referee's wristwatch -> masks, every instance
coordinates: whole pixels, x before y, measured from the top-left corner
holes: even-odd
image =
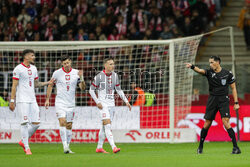
[[[234,104],[239,104],[239,102],[234,102]]]

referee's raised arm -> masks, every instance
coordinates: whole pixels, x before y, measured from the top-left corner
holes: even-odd
[[[203,69],[201,69],[194,65],[190,63],[185,63],[187,68],[193,69],[194,71],[200,74],[205,75],[205,70]]]

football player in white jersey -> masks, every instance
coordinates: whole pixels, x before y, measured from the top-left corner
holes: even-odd
[[[50,80],[49,82],[39,82],[38,77],[37,68],[33,65],[35,60],[35,54],[33,50],[27,49],[23,51],[23,63],[16,66],[13,72],[13,80],[11,94],[11,98],[9,106],[10,110],[13,111],[15,110],[15,107],[17,107],[17,111],[21,117],[21,135],[22,139],[20,140],[19,145],[23,148],[24,152],[28,155],[32,154],[29,145],[28,140],[35,132],[38,128],[40,123],[40,119],[39,108],[36,99],[35,92],[34,88],[39,87],[46,86],[54,83],[54,80]]]
[[[114,153],[120,152],[120,148],[117,148],[114,142],[113,136],[111,130],[111,126],[110,111],[115,109],[114,90],[116,90],[116,91],[126,104],[126,106],[129,107],[130,112],[131,110],[131,106],[128,101],[124,94],[124,93],[121,89],[118,76],[114,71],[114,61],[112,58],[108,58],[104,60],[104,65],[105,69],[95,76],[94,81],[93,81],[91,86],[90,87],[89,93],[96,103],[98,108],[99,109],[102,121],[102,125],[100,130],[99,133],[98,145],[96,149],[96,153],[107,153],[103,148],[103,144],[105,140],[106,136],[111,146]],[[98,91],[98,99],[95,93],[96,88]]]
[[[55,79],[55,81],[57,93],[55,102],[56,114],[59,121],[60,127],[60,134],[63,146],[64,152],[65,153],[75,153],[70,150],[69,145],[71,141],[72,133],[72,124],[74,116],[75,104],[75,91],[78,84],[81,90],[85,90],[86,85],[85,84],[83,76],[83,71],[81,70],[72,69],[71,65],[72,63],[71,58],[65,55],[61,57],[62,64],[62,68],[59,69],[54,72],[51,79]],[[45,105],[47,109],[49,105],[49,101],[52,91],[53,85],[49,85],[47,91],[47,95]]]

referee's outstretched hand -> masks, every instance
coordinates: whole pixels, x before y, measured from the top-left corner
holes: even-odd
[[[190,63],[183,63],[185,64],[187,68],[191,68],[192,64]]]

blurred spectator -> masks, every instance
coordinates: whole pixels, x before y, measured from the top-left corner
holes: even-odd
[[[131,93],[130,91],[131,96],[128,99],[130,104],[134,106],[144,106],[145,102],[145,94],[143,90],[139,87],[137,86],[135,82],[131,82]]]
[[[245,42],[246,42],[247,50],[250,50],[250,0],[246,0],[245,3],[245,5],[243,9],[241,10],[238,23],[238,27],[243,30],[244,34]]]
[[[34,34],[34,41],[40,41],[40,34],[38,32]]]
[[[193,10],[192,13],[191,21],[192,27],[192,34],[190,35],[197,35],[201,33],[202,33],[202,32],[204,29],[204,23],[201,16],[199,14],[197,10]]]
[[[162,17],[160,15],[160,10],[157,8],[153,8],[153,11],[152,16],[149,21],[149,28],[152,32],[153,39],[157,39],[158,38],[160,33],[161,33],[163,28],[162,29],[163,22]]]
[[[139,31],[137,31],[137,30],[133,25],[131,28],[130,26],[130,31],[128,35],[128,39],[131,40],[137,40],[141,39],[141,35]]]
[[[57,24],[53,24],[53,23],[52,21],[48,21],[46,27],[44,34],[44,40],[49,41],[60,40],[60,33],[58,27],[58,25]]]
[[[8,107],[9,106],[8,97],[8,91],[9,90],[5,89],[4,90],[0,92],[0,107]]]
[[[35,18],[33,24],[33,28],[34,32],[40,32],[40,26],[41,26],[39,21],[38,18]]]
[[[59,21],[60,26],[63,27],[67,22],[67,17],[63,14],[61,14],[60,10],[57,6],[55,9],[54,7],[54,11],[55,21],[56,19],[58,23]]]
[[[47,8],[43,8],[40,16],[41,18],[41,25],[46,25],[47,21],[48,23],[49,18],[48,9]]]
[[[116,13],[114,14],[119,14],[123,16],[124,20],[123,18],[124,24],[126,24],[127,26],[128,12],[128,8],[126,7],[126,3],[122,3],[120,7],[120,10]]]
[[[170,39],[174,37],[173,33],[172,32],[169,27],[170,26],[165,25],[164,28],[163,32],[161,32],[160,37],[162,39]]]
[[[148,21],[147,23],[147,17],[144,13],[143,10],[139,9],[140,8],[136,5],[134,5],[132,11],[132,12],[129,17],[128,20],[129,18],[129,23],[131,23],[130,27],[131,25],[133,26],[138,30],[139,30],[140,33],[144,33],[146,30],[148,23],[147,25]]]
[[[103,17],[106,11],[106,6],[105,2],[102,1],[104,0],[96,0],[98,1],[94,4],[96,8],[98,15],[99,18]]]
[[[1,10],[0,21],[4,22],[5,25],[8,25],[9,21],[9,17],[10,17],[8,10],[6,6],[2,6]]]
[[[87,40],[96,40],[96,37],[94,33],[90,33],[89,35],[89,39]]]
[[[192,35],[192,32],[193,28],[192,30],[193,26],[192,28],[190,17],[185,17],[185,22],[183,28],[182,26],[182,30],[184,34],[184,36],[188,36]]]
[[[78,31],[78,32],[75,37],[75,40],[81,41],[86,40],[88,40],[88,36],[87,33],[84,32],[83,28],[80,28]]]
[[[156,100],[155,93],[154,95],[153,91],[147,91],[149,92],[145,92],[145,106],[151,106],[155,105],[157,101]]]
[[[118,31],[118,34],[121,35],[126,35],[127,31],[127,26],[128,25],[124,24],[124,20],[123,16],[119,15],[121,16],[118,16],[118,20],[116,24],[115,25]]]
[[[33,19],[34,19],[34,18],[37,14],[37,10],[36,9],[33,1],[26,1],[25,5],[25,9],[28,15]]]
[[[161,15],[163,18],[172,17],[174,16],[173,12],[173,8],[170,1],[168,0],[166,0],[164,3],[162,8],[161,9]]]
[[[58,7],[61,13],[62,14],[66,16],[72,12],[72,8],[70,4],[67,4],[65,0],[60,0],[59,3]]]
[[[27,41],[33,41],[34,39],[34,33],[33,28],[31,23],[28,23],[26,27],[27,27],[25,31],[25,36]]]
[[[185,36],[197,34],[206,31],[209,24],[213,27],[216,17],[220,16],[221,7],[225,6],[226,0],[137,0],[75,0],[14,0],[4,0],[0,5],[0,41],[37,40],[53,41],[58,40],[75,40],[79,29],[83,29],[86,38],[88,35],[89,40],[106,40],[108,36],[111,39],[115,39],[123,40],[128,39],[132,40],[149,39],[160,39],[179,37],[184,34]],[[118,30],[119,38],[112,31],[114,27]],[[164,32],[165,26],[168,26],[168,30]],[[35,32],[39,32],[35,39]],[[169,30],[173,35],[173,37],[168,33]],[[26,25],[30,23],[32,28]],[[73,32],[68,33],[69,29]]]
[[[108,36],[107,40],[119,40],[120,36],[116,27],[114,27],[111,34]]]
[[[96,35],[96,39],[99,40],[107,40],[107,39],[104,33],[102,33],[102,30],[100,26],[97,26],[96,29],[96,33],[95,31]]]
[[[18,41],[27,41],[27,39],[24,32],[22,30],[20,33],[19,31]]]

